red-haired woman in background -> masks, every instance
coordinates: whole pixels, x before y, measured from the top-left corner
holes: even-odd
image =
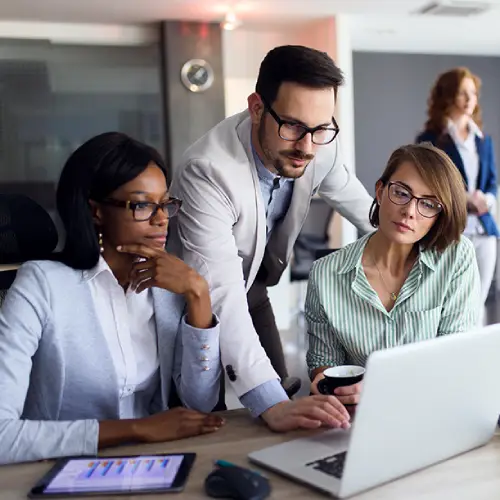
[[[417,142],[429,141],[446,152],[451,158],[463,177],[467,194],[468,219],[464,234],[471,239],[474,245],[480,273],[482,300],[486,301],[495,269],[499,231],[493,215],[495,211],[497,191],[497,175],[492,140],[482,130],[481,110],[479,102],[480,79],[466,68],[460,67],[449,70],[438,77],[432,89],[428,102],[428,118],[424,130],[417,138]]]

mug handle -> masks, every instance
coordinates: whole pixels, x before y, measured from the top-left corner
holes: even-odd
[[[330,393],[327,386],[327,382],[325,378],[319,380],[317,384],[318,392],[319,390],[320,394],[326,395],[330,395]]]

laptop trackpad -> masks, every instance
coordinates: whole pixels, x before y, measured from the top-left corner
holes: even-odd
[[[347,450],[351,432],[340,429],[335,429],[319,433],[313,436],[297,439],[280,444],[250,454],[250,456],[255,459],[263,461],[264,463],[276,465],[283,464],[294,467],[302,468],[307,464],[313,461]]]
[[[303,441],[308,441],[319,444],[320,443],[329,446],[347,446],[351,436],[351,430],[339,429],[330,429],[325,431],[303,439]]]

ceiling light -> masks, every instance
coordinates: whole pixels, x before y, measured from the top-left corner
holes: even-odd
[[[464,17],[483,13],[489,9],[492,6],[488,3],[480,1],[467,1],[445,0],[438,1],[431,1],[431,3],[425,5],[416,12],[417,14],[437,16],[451,16]]]
[[[221,23],[221,27],[226,30],[230,31],[235,29],[241,25],[241,23],[237,18],[234,12],[227,12],[224,21]]]

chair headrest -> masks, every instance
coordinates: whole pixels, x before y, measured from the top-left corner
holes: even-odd
[[[0,264],[8,264],[30,260],[47,258],[56,247],[58,242],[58,234],[55,225],[50,216],[41,206],[31,199],[23,195],[11,194],[0,194]]]

